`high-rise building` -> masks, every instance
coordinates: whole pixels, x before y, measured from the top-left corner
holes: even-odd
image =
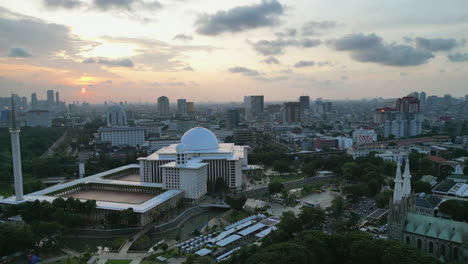
[[[419,98],[421,105],[425,105],[426,103],[426,94],[425,92],[421,92],[419,95]]]
[[[262,95],[257,95],[255,96],[244,96],[245,117],[246,120],[251,120],[255,118],[258,115],[262,114],[264,110],[264,96]]]
[[[56,105],[59,105],[60,104],[60,100],[59,93],[58,91],[56,92],[55,93],[55,101]]]
[[[162,96],[158,98],[158,114],[161,116],[168,116],[170,112],[169,109],[169,101],[168,97],[164,96]]]
[[[24,110],[25,109],[28,107],[27,97],[23,96],[22,98],[21,96],[21,106]]]
[[[227,129],[234,130],[232,129],[237,129],[239,126],[240,118],[240,114],[238,109],[231,109],[227,111]]]
[[[190,116],[191,115],[195,114],[195,107],[194,102],[187,102],[187,112]]]
[[[54,91],[52,90],[48,90],[47,93],[47,105],[50,106],[54,105]]]
[[[301,115],[303,115],[307,113],[309,111],[310,107],[310,97],[308,96],[300,96],[299,99],[301,110]]]
[[[283,105],[283,110],[282,108],[283,114],[283,123],[286,124],[290,124],[300,122],[300,103],[298,102],[285,102]]]
[[[123,108],[119,105],[115,104],[115,105],[110,106],[107,113],[107,125],[108,127],[117,126],[126,126],[127,124],[127,120],[126,113]]]
[[[31,96],[31,107],[32,109],[36,109],[38,106],[38,102],[37,95],[36,93],[32,93]]]
[[[452,96],[449,94],[445,94],[443,99],[443,103],[445,107],[447,107],[451,106],[452,102]]]
[[[409,113],[416,112],[420,112],[420,100],[417,98],[419,97],[406,96],[408,97],[405,97],[397,99],[396,104],[396,111],[403,113]]]
[[[385,112],[385,117],[384,136],[387,138],[393,135],[397,139],[403,137],[415,136],[422,133],[422,126],[423,118],[420,112],[420,103],[418,98],[408,96],[408,97],[399,98],[396,102],[396,107],[395,111],[389,111]]]
[[[178,99],[177,102],[177,115],[182,117],[187,116],[188,113],[187,108],[187,104],[186,99]]]

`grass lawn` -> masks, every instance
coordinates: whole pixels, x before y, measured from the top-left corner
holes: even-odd
[[[281,183],[295,180],[303,178],[303,176],[299,174],[294,174],[292,175],[272,175],[270,178],[272,183],[273,182],[279,182]]]
[[[131,263],[132,260],[124,260],[114,259],[111,259],[107,260],[105,264],[127,264]]]

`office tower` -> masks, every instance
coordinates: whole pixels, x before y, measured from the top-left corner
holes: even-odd
[[[47,93],[47,105],[50,106],[54,105],[54,91],[52,90],[48,90]]]
[[[55,101],[56,105],[59,105],[60,104],[60,100],[59,93],[58,91],[56,92],[55,93]]]
[[[177,115],[182,116],[182,117],[187,116],[187,104],[186,99],[178,99],[177,102]]]
[[[12,95],[12,99],[11,106],[12,104],[11,115],[11,126],[9,130],[11,139],[12,151],[13,165],[14,181],[16,201],[23,201],[23,191],[22,168],[21,160],[20,143],[20,138],[19,140],[20,129],[16,121],[16,117],[14,97]]]
[[[191,115],[195,114],[195,107],[194,102],[187,102],[187,112],[190,116]]]
[[[425,105],[426,103],[426,94],[425,92],[421,92],[419,95],[419,98],[421,105]]]
[[[264,96],[262,95],[258,95],[256,96],[244,96],[245,117],[246,120],[251,120],[255,118],[257,116],[263,113],[264,109]]]
[[[168,97],[164,96],[162,96],[158,98],[158,114],[161,116],[168,116],[170,112],[169,111],[169,101]]]
[[[32,93],[31,96],[31,107],[32,109],[36,109],[38,106],[38,102],[37,95],[36,93]]]
[[[409,94],[408,93],[408,97],[412,97],[420,99],[419,98],[419,93],[417,92],[413,92]]]
[[[232,129],[237,129],[239,126],[240,118],[240,114],[238,109],[231,109],[227,111],[227,129],[234,130]]]
[[[283,105],[283,110],[282,108],[283,114],[283,124],[290,124],[300,122],[300,103],[298,102],[285,102]]]
[[[303,115],[307,113],[309,111],[310,107],[310,100],[309,96],[300,96],[299,99],[301,110],[301,115]]]
[[[396,111],[403,113],[409,113],[416,112],[420,112],[420,102],[418,98],[416,97],[406,96],[408,97],[405,97],[397,99],[396,104]]]
[[[21,97],[21,106],[24,110],[25,109],[28,107],[27,97]]]
[[[324,102],[323,104],[323,108],[325,113],[329,113],[333,112],[333,109],[332,102]]]
[[[449,94],[445,94],[443,99],[443,103],[445,107],[447,107],[451,106],[452,102],[452,96]]]
[[[107,113],[107,126],[111,127],[112,126],[126,126],[127,124],[126,112],[124,110],[121,106],[116,104],[109,107]]]

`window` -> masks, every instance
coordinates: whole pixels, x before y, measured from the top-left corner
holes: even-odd
[[[421,243],[422,245],[421,239],[418,239],[417,242],[417,247],[420,251],[421,249]]]
[[[433,253],[433,243],[432,240],[429,244],[429,253]]]
[[[408,235],[406,238],[406,244],[409,245],[410,243],[410,238]]]
[[[440,252],[442,256],[445,256],[446,254],[446,249],[445,245],[441,245]]]

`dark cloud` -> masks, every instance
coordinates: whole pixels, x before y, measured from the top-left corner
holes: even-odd
[[[337,23],[334,21],[322,21],[320,22],[313,21],[305,23],[302,27],[302,35],[307,36],[318,35],[323,31],[331,29],[337,27]]]
[[[174,36],[173,40],[176,40],[189,41],[193,40],[193,37],[189,35],[181,34],[176,34],[178,35]]]
[[[80,7],[83,3],[78,0],[43,0],[43,2],[46,7],[53,8],[60,8],[71,9]]]
[[[17,57],[22,58],[31,57],[32,55],[26,50],[22,48],[11,48],[7,56],[10,57]]]
[[[468,61],[468,53],[455,53],[453,54],[449,54],[447,57],[450,61],[455,62],[464,62]]]
[[[426,49],[434,52],[441,51],[448,51],[456,47],[458,44],[456,40],[452,38],[448,39],[436,38],[429,39],[419,37],[415,39],[416,47],[419,48]]]
[[[77,52],[81,44],[89,44],[81,41],[71,34],[69,28],[62,25],[50,23],[34,18],[21,15],[0,7],[0,54],[8,53],[11,47],[21,47],[32,54],[44,56],[52,55],[64,51],[69,54],[73,54]]]
[[[269,64],[278,64],[280,63],[279,60],[272,56],[269,56],[268,58],[262,61],[263,62]]]
[[[158,9],[162,7],[161,3],[158,1],[154,1],[132,0],[93,0],[94,6],[101,10],[120,9],[132,10],[134,6],[139,6],[145,9]]]
[[[133,61],[127,58],[121,59],[103,59],[105,58],[97,59],[89,58],[85,60],[84,59],[83,63],[90,64],[95,63],[105,65],[111,67],[127,67],[131,68],[135,66],[134,65]]]
[[[289,46],[293,46],[307,48],[315,47],[321,44],[321,41],[317,39],[304,39],[300,40],[292,39],[285,39],[279,38],[275,40],[261,40],[256,42],[252,42],[248,41],[249,44],[259,53],[263,55],[278,55],[283,53],[285,48]]]
[[[321,61],[317,63],[317,66],[321,67],[326,66],[332,66],[332,63],[328,61]]]
[[[246,76],[257,76],[261,74],[258,71],[243,67],[232,67],[234,68],[229,68],[229,71],[232,73],[240,73]]]
[[[383,42],[382,38],[374,34],[365,35],[361,33],[358,34],[352,34],[342,37],[342,38],[329,41],[329,45],[334,49],[338,51],[348,51],[351,53],[351,57],[356,60],[362,62],[372,62],[385,65],[398,66],[410,66],[419,65],[429,62],[427,61],[435,56],[428,50],[417,48],[407,45],[387,44]]]
[[[299,68],[306,67],[310,67],[315,65],[315,62],[313,61],[301,61],[297,62],[294,66],[294,67]]]
[[[292,28],[287,28],[289,29],[286,29],[282,32],[276,32],[275,35],[280,38],[287,37],[292,37],[296,36],[297,32],[297,30]]]
[[[283,14],[284,8],[277,0],[262,0],[261,3],[248,6],[241,6],[230,9],[226,11],[219,11],[212,15],[204,14],[199,16],[195,24],[197,28],[196,31],[200,34],[213,36],[228,32],[234,33],[256,28],[272,26],[279,23],[279,16]]]

